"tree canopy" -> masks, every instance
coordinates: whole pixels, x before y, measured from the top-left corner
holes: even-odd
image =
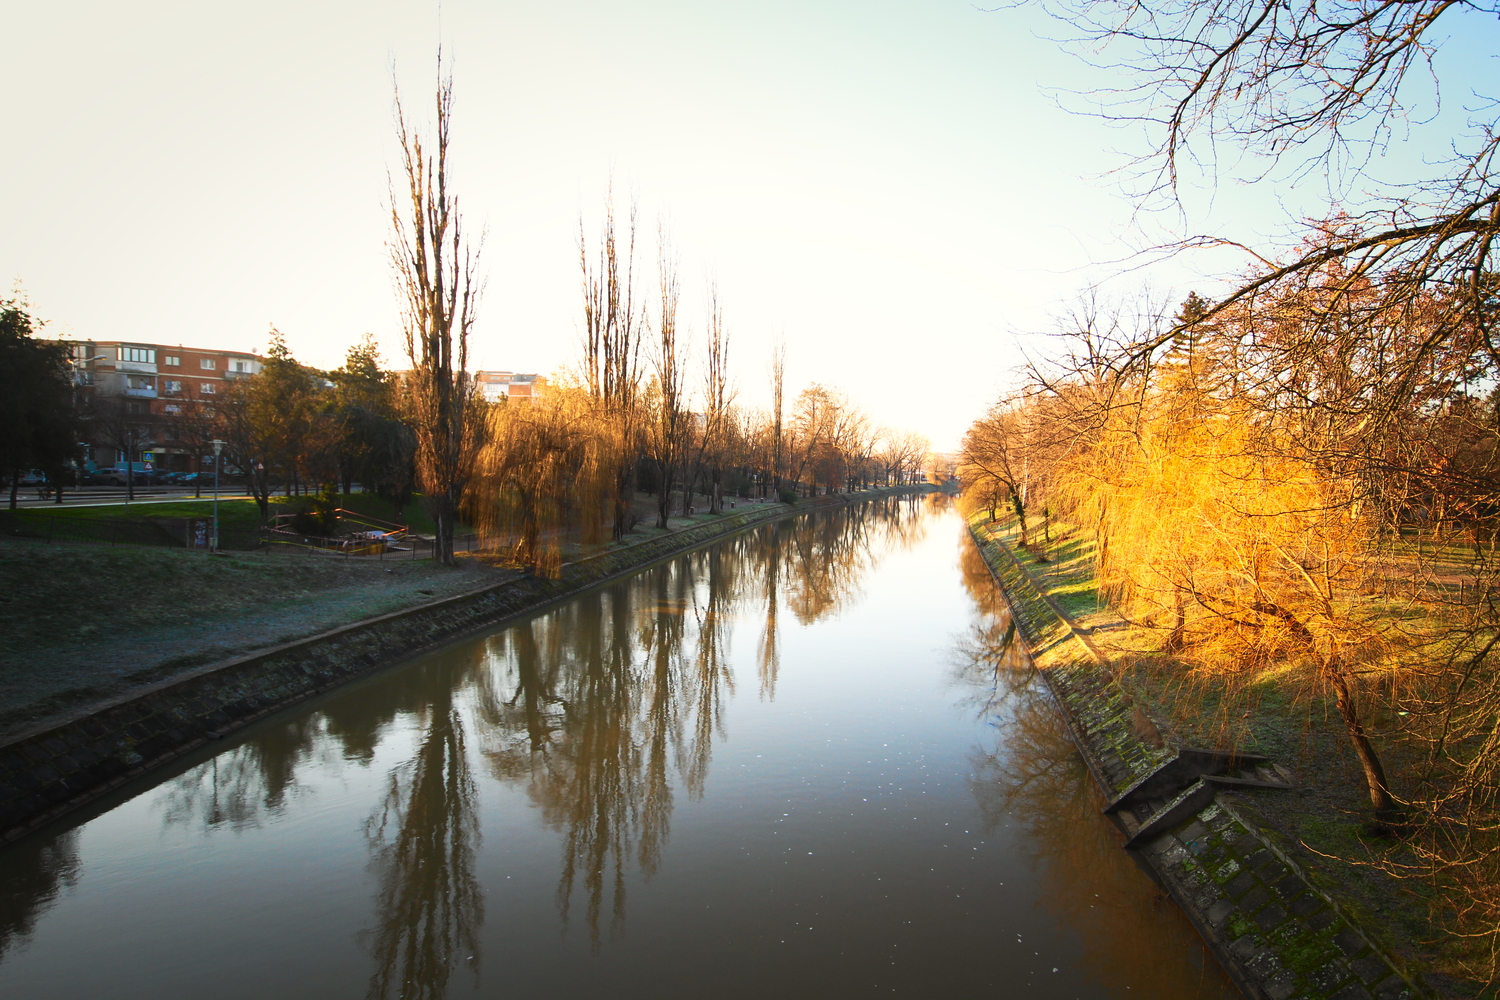
[[[12,506],[15,500],[15,487],[20,475],[29,470],[39,470],[56,479],[78,455],[79,426],[73,402],[72,373],[67,345],[35,338],[37,323],[27,310],[27,303],[16,295],[0,301],[0,425],[6,429],[0,436],[0,472],[10,480]]]

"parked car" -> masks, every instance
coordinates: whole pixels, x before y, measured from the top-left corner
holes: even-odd
[[[122,468],[108,468],[99,470],[93,475],[99,485],[121,486],[127,485],[127,470]],[[131,481],[135,487],[150,485],[151,472],[137,469],[131,475]]]

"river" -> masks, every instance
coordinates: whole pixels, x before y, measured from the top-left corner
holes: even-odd
[[[952,997],[1202,999],[1236,996],[1181,914],[1120,847],[1054,707],[1012,641],[1005,605],[944,496],[881,500],[771,524],[641,572],[528,619],[398,666],[265,720],[0,852],[0,997],[31,998],[430,998],[451,997],[770,998]]]

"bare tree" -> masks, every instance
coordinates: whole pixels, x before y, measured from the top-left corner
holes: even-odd
[[[436,525],[435,558],[446,566],[454,564],[453,536],[479,442],[482,421],[477,418],[476,387],[467,373],[468,345],[483,285],[477,270],[481,246],[469,241],[462,226],[457,197],[450,192],[448,160],[453,103],[452,75],[444,77],[439,51],[435,109],[435,149],[425,148],[422,137],[409,128],[397,89],[394,106],[405,185],[399,196],[393,180],[390,191],[392,236],[389,248],[397,284],[404,300],[403,329],[407,353],[411,363],[410,390],[418,448],[417,459],[419,478]]]
[[[263,522],[269,518],[270,495],[273,489],[272,473],[267,464],[275,448],[271,427],[257,417],[258,406],[254,397],[254,380],[231,383],[227,392],[213,408],[217,427],[216,432],[225,442],[222,459],[224,468],[240,469],[247,487],[257,504]]]
[[[616,228],[612,188],[606,198],[606,210],[596,258],[591,257],[581,217],[578,240],[584,308],[583,374],[585,383],[601,409],[600,423],[614,437],[616,470],[610,502],[613,537],[618,540],[634,526],[633,507],[642,442],[640,406],[643,311],[636,307],[634,295],[634,260],[638,216],[632,204],[622,246]]]
[[[110,393],[98,392],[93,396],[89,420],[94,438],[118,452],[125,465],[127,500],[134,500],[134,483],[136,472],[136,459],[155,439],[154,417],[150,414],[148,403],[127,398],[123,393]]]
[[[781,499],[782,484],[784,437],[783,421],[786,348],[784,341],[779,341],[773,346],[771,364],[772,412],[772,452],[771,475],[775,498]]]
[[[1436,26],[1458,27],[1460,16],[1500,12],[1494,1],[1460,4],[1439,0],[1404,3],[1364,0],[1332,5],[1196,0],[1142,4],[1126,0],[1077,0],[1052,7],[1093,53],[1102,51],[1129,85],[1105,98],[1104,116],[1142,124],[1153,138],[1151,148],[1137,160],[1143,202],[1175,201],[1183,168],[1189,164],[1218,176],[1240,165],[1240,179],[1256,179],[1279,170],[1328,178],[1335,203],[1352,194],[1367,207],[1356,216],[1340,216],[1319,227],[1315,238],[1276,257],[1258,252],[1259,271],[1206,312],[1214,317],[1338,266],[1341,290],[1373,287],[1387,313],[1411,313],[1427,293],[1442,291],[1443,312],[1429,342],[1390,377],[1383,399],[1399,399],[1418,381],[1430,354],[1478,329],[1492,366],[1500,355],[1493,343],[1495,247],[1500,230],[1500,137],[1494,97],[1484,98],[1470,117],[1468,134],[1453,138],[1451,156],[1434,160],[1434,176],[1399,184],[1382,183],[1368,168],[1404,126],[1419,74],[1428,74],[1440,95],[1441,81],[1432,62],[1441,39]],[[1343,335],[1335,310],[1311,315],[1298,344],[1298,353],[1329,351]],[[1181,332],[1180,322],[1133,346],[1130,358],[1138,368]],[[1222,238],[1192,237],[1181,246],[1240,245]],[[1238,146],[1241,155],[1223,155],[1225,145]]]
[[[722,510],[722,483],[727,451],[725,446],[730,432],[730,409],[734,395],[728,369],[729,341],[715,283],[710,282],[707,292],[708,314],[705,333],[704,404],[702,423],[692,464],[695,470],[703,469],[708,479],[706,491],[709,498],[709,512],[716,514]],[[699,474],[695,471],[690,478],[696,480]]]
[[[659,470],[658,516],[657,527],[666,529],[672,506],[671,494],[680,473],[691,416],[685,405],[685,360],[678,347],[677,314],[680,292],[674,261],[664,233],[659,230],[659,260],[660,304],[657,322],[655,351],[653,361],[655,376],[655,418],[652,429],[652,452]]]
[[[192,471],[198,474],[194,478],[195,496],[201,497],[205,471],[203,456],[211,453],[213,440],[220,436],[221,422],[215,402],[203,399],[200,393],[195,393],[192,384],[185,382],[180,393],[170,397],[166,405],[165,429],[167,437],[191,453],[193,457]]]

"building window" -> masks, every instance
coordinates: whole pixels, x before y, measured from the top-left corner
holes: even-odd
[[[154,349],[127,347],[118,347],[117,352],[117,357],[119,361],[154,364],[156,360]]]
[[[202,383],[200,386],[201,393],[206,394],[216,394],[216,388],[213,383]]]
[[[166,380],[164,383],[165,391],[171,393],[182,392],[182,382],[174,380]]]
[[[176,404],[167,404],[164,409],[166,414],[177,414],[181,412],[181,407]]]
[[[204,370],[215,370],[217,365],[216,360],[214,359],[209,359],[205,358],[200,361],[201,368]]]
[[[233,363],[233,371],[241,373],[248,373],[249,369],[247,361],[241,360],[235,360]]]
[[[168,355],[163,357],[163,363],[168,366],[180,366],[180,356],[174,356]]]

